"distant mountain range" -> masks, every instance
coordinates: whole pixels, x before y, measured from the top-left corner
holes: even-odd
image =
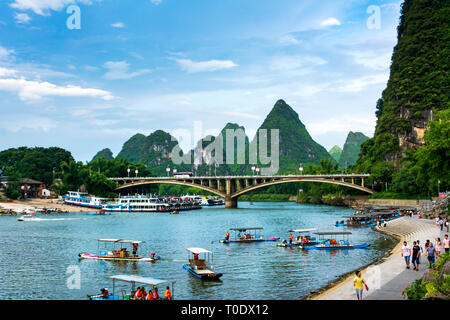
[[[192,171],[199,175],[205,175],[214,174],[218,175],[227,174],[235,175],[251,173],[251,167],[256,166],[261,168],[268,167],[268,162],[264,163],[264,155],[259,148],[263,145],[267,145],[267,156],[269,160],[272,156],[271,151],[276,151],[276,144],[272,145],[272,129],[278,129],[279,145],[278,143],[279,163],[278,174],[297,172],[299,165],[314,164],[319,164],[321,159],[333,159],[339,163],[339,158],[333,158],[324,147],[314,141],[296,112],[283,100],[278,100],[259,128],[252,142],[245,133],[245,128],[235,123],[227,123],[218,136],[208,136],[199,141],[196,148],[184,154],[178,145],[178,141],[166,131],[158,130],[147,136],[138,133],[125,142],[116,158],[127,159],[132,162],[145,164],[154,175],[166,175],[166,168],[175,168],[179,171]],[[368,139],[360,133],[350,132],[340,158],[344,156],[349,165],[355,161],[359,153],[355,148],[359,148],[361,135]],[[240,138],[235,136],[232,145],[233,154],[228,156],[233,162],[227,164],[227,154],[226,149],[228,132],[241,134]],[[113,157],[109,149],[103,149],[93,159],[103,156],[109,159]],[[189,160],[187,164],[174,165],[174,157],[182,157]],[[223,163],[219,164],[217,160],[219,155],[216,149],[222,144]],[[200,155],[203,163],[194,162]],[[266,137],[267,141],[260,141]],[[173,155],[174,149],[178,153]],[[257,149],[256,153],[250,152]]]

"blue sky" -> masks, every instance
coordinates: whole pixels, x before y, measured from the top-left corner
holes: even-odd
[[[387,83],[391,54],[396,42],[396,29],[400,13],[400,0],[360,0],[307,1],[299,0],[77,0],[1,0],[0,5],[0,150],[21,146],[58,146],[69,150],[77,160],[88,161],[99,150],[108,146],[116,155],[125,141],[135,133],[149,134],[157,128],[174,133],[201,125],[201,136],[217,134],[229,121],[243,125],[251,138],[278,99],[283,99],[294,108],[314,139],[329,149],[336,144],[342,146],[349,131],[360,131],[372,137],[375,125],[375,105]],[[81,29],[68,29],[66,22],[70,15],[66,11],[70,5],[78,5],[81,15]],[[184,138],[181,146],[187,150],[196,139]],[[379,19],[372,20],[373,8],[380,11]]]

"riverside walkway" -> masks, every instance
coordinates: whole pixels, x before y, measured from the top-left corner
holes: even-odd
[[[414,271],[412,265],[410,269],[406,269],[405,261],[401,256],[401,248],[403,241],[407,241],[411,249],[413,241],[419,240],[422,247],[428,239],[434,243],[435,238],[440,237],[442,240],[445,233],[440,231],[433,221],[429,220],[420,219],[416,216],[411,217],[403,217],[387,222],[386,227],[376,228],[384,233],[396,236],[401,240],[397,246],[392,250],[392,254],[381,263],[373,265],[361,270],[364,278],[369,288],[369,291],[364,290],[363,295],[363,300],[401,300],[405,299],[402,294],[403,289],[408,286],[414,281],[422,277],[428,266],[428,261],[423,251],[420,260],[419,271]],[[335,286],[318,295],[310,298],[316,300],[356,300],[355,288],[353,286],[354,272]]]

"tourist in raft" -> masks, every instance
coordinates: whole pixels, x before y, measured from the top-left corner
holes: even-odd
[[[362,278],[361,273],[358,269],[355,273],[356,276],[353,282],[353,286],[355,287],[356,291],[357,300],[362,300],[362,295],[364,286],[366,286],[367,291],[368,289],[364,279]]]
[[[450,248],[449,250],[450,245],[449,243],[448,234],[446,234],[443,241],[444,249],[446,253],[449,252]]]
[[[169,286],[167,286],[164,294],[164,300],[172,300],[172,294],[169,288]]]
[[[136,257],[138,248],[138,243],[133,243],[133,247],[132,248],[133,252],[133,256]]]
[[[293,238],[293,236],[290,232],[289,237],[289,244],[292,244]]]
[[[225,236],[225,240],[228,241],[229,240],[229,236],[230,236],[229,232],[227,231]]]
[[[421,248],[420,247],[417,243],[416,241],[413,242],[412,255],[412,263],[414,268],[413,270],[419,271],[419,267],[420,261],[419,262],[420,252]]]
[[[155,300],[159,300],[159,296],[158,289],[156,286],[153,291],[153,299]]]
[[[429,264],[429,268],[432,268],[432,265],[435,261],[435,253],[436,251],[432,243],[430,241],[430,243],[426,249],[426,254],[428,258]]]
[[[145,298],[145,300],[154,300],[153,295],[153,293],[151,289],[150,289],[147,294]]]
[[[410,269],[410,264],[411,248],[408,246],[406,241],[404,241],[402,248],[401,254],[404,259],[406,264],[406,268],[409,269]]]

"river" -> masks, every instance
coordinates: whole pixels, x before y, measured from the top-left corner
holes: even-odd
[[[313,290],[319,289],[343,274],[372,262],[396,245],[394,240],[367,228],[354,228],[334,227],[335,221],[353,212],[349,208],[279,202],[239,202],[239,209],[228,209],[212,207],[170,215],[166,213],[142,213],[138,214],[118,213],[106,216],[98,216],[83,212],[52,215],[38,215],[36,221],[17,222],[16,217],[0,217],[0,299],[86,299],[88,294],[98,294],[101,287],[112,289],[112,281],[106,277],[116,274],[132,274],[176,281],[174,295],[176,299],[210,300],[235,299],[298,299]],[[242,244],[222,244],[218,242],[230,227],[264,227],[262,234],[266,237],[278,236],[282,239],[288,239],[288,229],[315,228],[319,231],[344,230],[353,232],[349,239],[353,243],[370,243],[369,249],[328,251],[324,250],[307,251],[297,248],[280,248],[273,242]],[[79,260],[78,253],[83,252],[97,253],[97,238],[118,238],[146,241],[140,249],[146,253],[155,252],[163,259],[154,263],[146,262],[105,262],[94,260]],[[201,247],[213,251],[215,270],[224,274],[219,282],[204,282],[192,276],[181,267],[188,259],[187,247]],[[73,271],[80,271],[80,287],[73,288],[73,277]],[[163,292],[165,287],[158,288]]]

